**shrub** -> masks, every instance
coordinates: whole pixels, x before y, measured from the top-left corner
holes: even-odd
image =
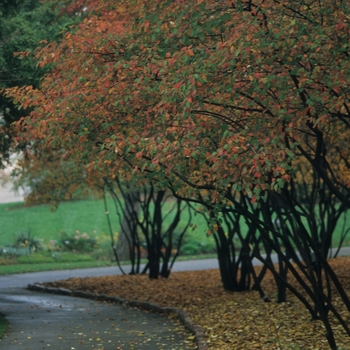
[[[103,231],[100,236],[96,238],[98,248],[93,251],[92,256],[93,256],[95,260],[106,260],[115,261],[115,257],[111,244],[111,239],[109,235],[106,235]],[[115,245],[118,241],[118,237],[116,233],[114,236]]]
[[[97,244],[96,239],[91,237],[86,233],[82,233],[78,230],[76,230],[74,235],[70,235],[65,232],[62,232],[59,234],[60,238],[60,244],[63,250],[67,251],[76,252],[90,252],[94,249],[97,248]]]
[[[5,257],[13,257],[29,255],[31,252],[30,248],[28,247],[22,247],[18,248],[10,246],[6,246],[8,247],[1,247],[0,250],[0,256]]]
[[[192,231],[185,235],[180,248],[180,255],[197,255],[211,253],[216,253],[216,247],[215,242],[213,237],[206,237],[202,232],[198,231]],[[176,234],[175,239],[176,241]]]
[[[49,252],[53,252],[59,254],[62,249],[62,248],[60,244],[57,240],[50,240],[47,244],[46,242],[44,249]]]
[[[184,243],[180,249],[181,256],[182,255],[197,255],[211,253],[215,253],[216,251],[215,245],[211,242],[206,242],[204,241],[200,242],[194,241],[190,241],[185,243]]]
[[[20,249],[21,248],[27,248],[29,251],[29,253],[36,252],[43,249],[42,243],[40,239],[35,237],[31,237],[31,234],[29,230],[28,232],[16,234],[14,238],[14,242],[12,246],[14,248]]]

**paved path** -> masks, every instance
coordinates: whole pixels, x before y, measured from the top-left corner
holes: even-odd
[[[47,294],[15,288],[15,289],[2,289],[0,296],[1,311],[9,321],[11,325],[10,333],[0,341],[0,349],[13,350],[28,349],[32,350],[47,349],[57,350],[90,349],[146,349],[150,350],[161,349],[190,349],[190,342],[186,348],[185,342],[190,334],[180,331],[179,326],[167,318],[160,315],[121,305],[111,304],[78,298]]]
[[[78,350],[93,349],[106,350],[129,349],[140,350],[144,349],[153,350],[161,349],[168,350],[193,349],[193,344],[187,340],[191,335],[165,316],[155,314],[121,305],[105,303],[91,300],[58,295],[47,294],[26,290],[26,286],[30,283],[50,281],[72,277],[81,277],[120,274],[118,267],[106,267],[89,269],[57,271],[0,276],[0,313],[4,314],[11,324],[10,334],[0,341],[0,349],[13,350],[38,350],[42,349],[65,350]],[[178,262],[175,270],[188,270],[213,268],[217,267],[217,259]]]
[[[166,317],[122,305],[110,304],[84,299],[58,295],[47,294],[26,290],[27,284],[45,282],[73,277],[97,276],[119,274],[121,273],[118,267],[105,267],[74,270],[40,272],[0,276],[0,313],[4,314],[11,324],[10,334],[0,341],[0,349],[13,350],[38,350],[42,349],[67,350],[104,349],[102,350],[131,349],[166,350],[193,349],[192,343],[187,340],[190,334]],[[217,259],[177,262],[174,270],[178,271],[214,268],[218,267]],[[131,267],[125,266],[125,272],[129,271]]]

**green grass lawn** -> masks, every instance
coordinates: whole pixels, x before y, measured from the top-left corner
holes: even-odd
[[[90,235],[95,231],[98,237],[104,233],[109,236],[109,229],[106,218],[104,204],[101,199],[88,199],[61,203],[56,211],[50,211],[50,207],[46,205],[41,205],[30,207],[24,207],[22,202],[16,203],[0,204],[0,246],[11,245],[16,234],[30,232],[32,237],[38,237],[47,243],[51,240],[59,240],[59,232],[65,232],[72,235],[77,229],[81,232],[85,232]],[[198,226],[196,230],[189,229],[186,240],[188,246],[185,246],[187,254],[193,254],[197,253],[191,247],[192,242],[196,242],[203,247],[205,252],[212,252],[214,248],[214,239],[206,237],[206,222],[200,214],[192,217],[192,224]],[[112,228],[114,233],[119,232],[120,228],[118,218],[115,212],[113,201],[109,198],[108,203],[108,209],[112,223]],[[183,214],[184,221],[179,224],[179,230],[185,226],[189,214],[185,211]],[[171,216],[167,218],[170,220]]]
[[[72,235],[76,230],[90,234],[96,231],[98,236],[104,233],[109,235],[109,229],[107,223],[103,201],[99,198],[61,203],[57,210],[52,213],[49,206],[45,205],[41,205],[30,207],[24,207],[22,202],[16,203],[0,204],[0,246],[12,244],[14,236],[19,233],[24,233],[30,231],[32,237],[37,237],[47,242],[50,240],[59,240],[59,232],[65,232]],[[205,221],[201,215],[192,216],[192,224],[198,227],[194,231],[190,229],[185,238],[186,244],[190,242],[197,242],[203,246],[207,246],[209,252],[214,246],[213,238],[207,238],[205,234],[207,227]],[[112,200],[108,199],[109,210],[114,232],[119,232],[119,225]],[[334,233],[334,246],[338,243],[341,232],[342,224],[341,219]],[[183,214],[184,221],[179,224],[180,228],[184,226],[186,221],[187,214],[186,210]],[[241,225],[243,232],[246,226],[243,219]],[[350,245],[350,236],[345,241],[345,245]],[[188,253],[191,254],[195,253],[189,247]]]
[[[82,200],[62,203],[53,213],[47,205],[41,205],[30,207],[24,207],[22,203],[9,203],[0,205],[0,218],[1,222],[0,231],[0,246],[11,244],[15,234],[31,231],[31,235],[46,240],[44,241],[54,240],[59,238],[58,233],[64,231],[71,234],[77,230],[90,234],[95,230],[99,235],[103,232],[108,233],[108,229],[103,202],[98,199],[92,199],[88,200]]]
[[[94,260],[92,261],[70,262],[43,263],[33,264],[25,264],[3,265],[0,266],[0,275],[15,274],[34,272],[46,271],[61,270],[80,269],[97,267],[114,266],[117,268],[116,264],[109,261],[101,260]]]

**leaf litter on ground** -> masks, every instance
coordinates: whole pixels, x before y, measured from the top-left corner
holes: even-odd
[[[224,290],[221,283],[219,270],[215,269],[210,270],[177,272],[173,272],[167,280],[163,278],[150,280],[147,275],[119,275],[98,277],[74,278],[44,284],[45,286],[75,290],[96,294],[103,294],[120,297],[130,300],[148,301],[156,303],[164,307],[169,306],[180,308],[189,314],[193,322],[205,328],[208,348],[218,350],[246,349],[275,350],[291,349],[295,350],[308,349],[321,350],[329,348],[325,335],[325,329],[321,321],[312,321],[309,313],[297,298],[287,292],[287,302],[281,303],[265,303],[256,291],[242,292],[229,292]],[[350,257],[343,257],[330,260],[330,264],[336,273],[347,293],[350,294]],[[350,340],[340,325],[330,316],[339,349],[350,349]],[[262,283],[265,292],[272,300],[276,294],[275,282],[271,273],[267,273]],[[350,326],[350,314],[339,298],[334,292],[334,305]],[[289,282],[301,292],[300,286],[293,277],[289,275]],[[257,271],[262,267],[257,266]]]

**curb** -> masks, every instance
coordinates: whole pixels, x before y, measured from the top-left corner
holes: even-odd
[[[138,308],[157,313],[168,315],[172,314],[176,316],[178,320],[182,323],[187,330],[194,334],[198,350],[209,350],[205,339],[205,330],[204,328],[193,323],[190,317],[181,309],[173,307],[162,307],[155,303],[143,301],[129,300],[123,298],[110,296],[103,294],[94,294],[88,293],[78,290],[72,290],[60,288],[55,288],[45,287],[40,284],[37,283],[33,284],[29,284],[26,289],[30,290],[44,292],[48,293],[92,299],[116,303]]]

